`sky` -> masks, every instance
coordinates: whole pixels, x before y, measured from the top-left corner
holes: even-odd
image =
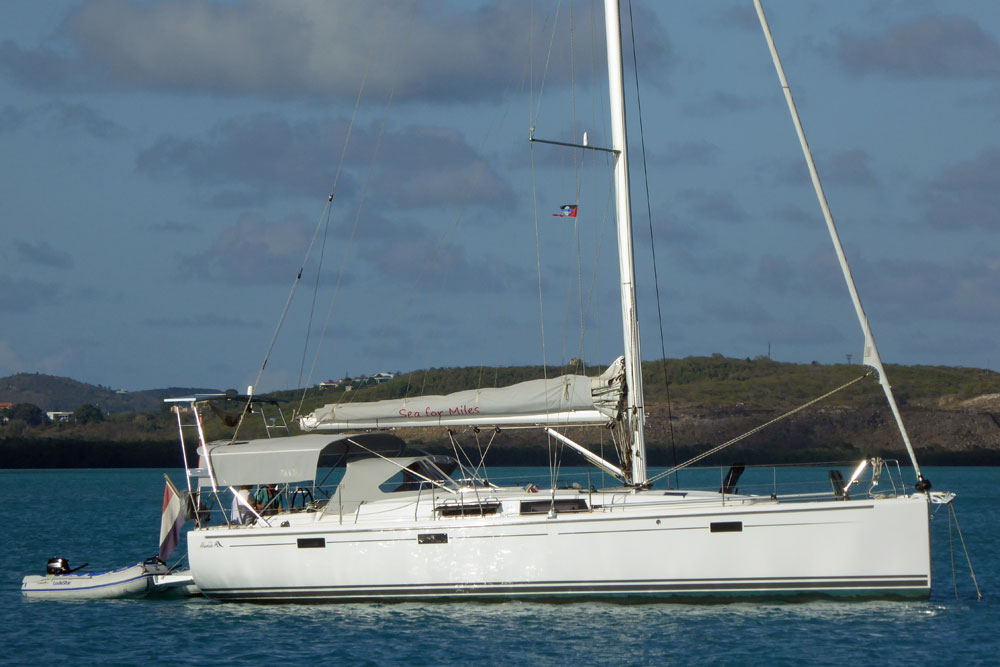
[[[603,10],[590,1],[366,2],[231,0],[50,0],[0,3],[0,373],[41,372],[129,390],[165,387],[246,388],[263,369],[261,390],[289,388],[345,376],[452,366],[609,363],[622,349],[608,155],[529,142],[528,137],[609,146]],[[1000,216],[1000,4],[985,0],[848,2],[765,0],[764,5],[874,335],[885,363],[987,367],[1000,363]],[[718,354],[798,362],[859,363],[863,341],[751,0],[622,3],[637,290],[643,359]],[[580,205],[576,219],[552,216],[567,203]]]

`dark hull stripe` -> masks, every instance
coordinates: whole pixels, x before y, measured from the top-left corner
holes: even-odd
[[[707,580],[587,583],[581,582],[550,582],[516,585],[503,584],[406,586],[394,587],[368,586],[225,589],[202,589],[205,596],[221,599],[304,601],[362,599],[466,598],[517,597],[686,596],[752,595],[759,596],[820,595],[825,594],[876,597],[880,595],[905,596],[927,596],[930,590],[928,577],[915,575],[895,577],[849,577],[784,580],[751,579],[743,580]]]

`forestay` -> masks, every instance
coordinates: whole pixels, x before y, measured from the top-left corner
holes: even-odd
[[[608,423],[618,419],[626,391],[624,377],[624,358],[619,358],[599,377],[566,375],[550,379],[531,380],[506,387],[469,390],[450,394],[388,400],[366,403],[329,404],[301,418],[300,425],[305,430],[357,430],[386,428],[440,426],[449,427],[472,426],[561,426]]]

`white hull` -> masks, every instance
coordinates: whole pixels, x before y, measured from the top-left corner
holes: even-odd
[[[189,571],[188,570],[154,576],[153,581],[153,589],[152,593],[159,597],[195,597],[201,595]]]
[[[138,597],[143,597],[154,588],[153,577],[160,574],[165,574],[167,570],[165,566],[147,563],[139,563],[132,566],[104,572],[55,575],[28,575],[23,578],[21,592],[27,598],[61,600],[102,599]]]
[[[217,527],[192,530],[188,536],[191,571],[200,590],[210,598],[268,601],[498,597],[586,597],[649,596],[662,597],[846,595],[868,597],[928,596],[931,582],[927,496],[779,503],[765,498],[727,497],[724,505],[717,493],[683,500],[666,499],[661,491],[636,494],[592,494],[593,511],[566,512],[549,519],[545,514],[519,515],[510,510],[526,497],[503,499],[503,514],[486,517],[431,517],[421,520],[419,506],[413,502],[363,505],[366,512],[348,517],[290,514],[271,518],[272,527]]]

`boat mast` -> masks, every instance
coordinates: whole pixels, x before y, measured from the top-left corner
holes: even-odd
[[[646,457],[644,438],[644,407],[639,334],[634,283],[635,278],[632,235],[623,76],[619,0],[605,0],[605,17],[612,137],[612,147],[614,151],[614,174],[624,343],[625,373],[627,391],[625,423],[628,440],[630,459],[624,467],[631,485],[643,485],[647,480]]]
[[[876,372],[917,477],[917,491],[928,491],[931,485],[923,476],[884,368],[866,315],[864,310],[833,219],[791,92],[760,0],[753,0],[791,116],[809,171],[817,198],[833,244],[864,338],[863,364]]]

